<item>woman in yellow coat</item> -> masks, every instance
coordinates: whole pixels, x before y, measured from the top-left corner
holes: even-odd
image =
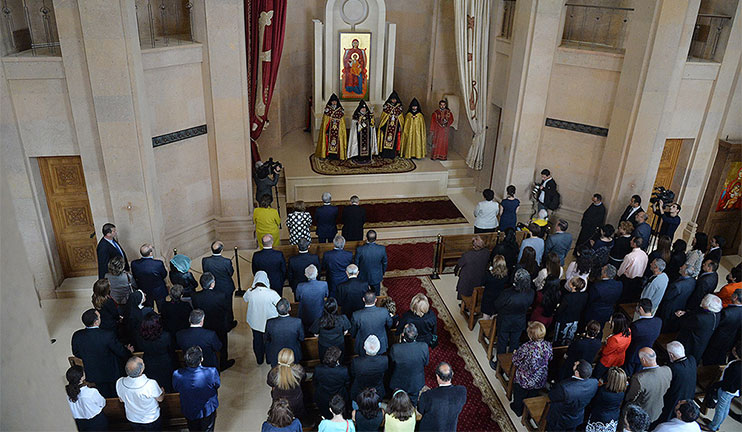
[[[408,111],[405,116],[404,125],[401,142],[402,146],[401,156],[404,158],[415,158],[420,159],[425,158],[427,141],[425,120],[420,108],[419,103],[415,97],[411,102]]]
[[[273,200],[271,195],[263,195],[260,200],[259,207],[254,209],[253,219],[256,229],[256,235],[259,248],[262,248],[262,237],[266,234],[271,234],[274,240],[273,245],[279,245],[280,227],[281,220],[278,211],[271,207],[272,201]]]
[[[337,96],[333,93],[326,105],[323,115],[321,130],[319,130],[315,156],[321,158],[346,160],[347,134],[344,116],[344,110]]]

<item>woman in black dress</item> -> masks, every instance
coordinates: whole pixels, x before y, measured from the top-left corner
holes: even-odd
[[[611,265],[612,264],[617,268],[619,268],[626,254],[630,253],[633,250],[630,244],[631,234],[634,228],[632,223],[628,221],[622,221],[619,225],[615,237],[614,244],[609,255]]]
[[[339,364],[342,354],[341,350],[334,346],[330,346],[326,351],[321,364],[315,367],[314,374],[312,379],[315,389],[315,400],[322,416],[330,420],[333,416],[329,409],[329,402],[332,395],[339,394],[348,404],[349,400],[348,388],[350,384],[350,376],[347,366]]]
[[[302,366],[294,363],[294,352],[289,348],[283,348],[278,355],[278,365],[271,369],[267,377],[267,384],[272,388],[271,393],[273,402],[284,397],[288,401],[292,412],[298,419],[302,419],[305,414],[303,395],[301,384],[306,375]]]
[[[685,240],[677,239],[673,244],[670,257],[670,261],[667,264],[665,272],[668,276],[670,284],[680,278],[680,268],[684,263],[685,265],[687,244]]]
[[[561,297],[560,303],[555,314],[555,332],[553,346],[559,346],[569,345],[575,337],[577,326],[588,299],[585,280],[578,276],[576,276],[566,282],[565,287],[566,291]]]
[[[323,314],[318,320],[314,322],[310,328],[310,332],[318,336],[319,356],[323,359],[329,347],[334,346],[338,348],[341,352],[341,359],[345,346],[345,335],[351,326],[347,317],[342,314],[338,314],[338,304],[334,297],[330,297],[325,300]]]
[[[495,301],[499,295],[504,289],[508,279],[508,265],[504,255],[495,255],[489,270],[486,274],[481,310],[483,314],[483,319],[491,319],[495,314]]]
[[[140,289],[131,294],[127,302],[127,311],[124,317],[124,320],[127,333],[128,341],[135,346],[138,350],[140,348],[136,346],[140,330],[141,324],[147,314],[155,312],[152,308],[144,306],[145,295]]]
[[[540,267],[536,258],[536,252],[534,248],[528,246],[524,248],[521,258],[516,267],[516,269],[523,269],[527,270],[531,277],[531,280],[533,280],[537,277]]]
[[[434,311],[430,307],[429,299],[423,293],[418,293],[412,298],[409,310],[403,314],[397,326],[396,336],[401,335],[406,324],[410,323],[415,325],[418,331],[418,336],[415,341],[428,343],[429,347],[437,342],[437,317]]]
[[[367,388],[359,393],[355,401],[353,401],[353,409],[352,417],[355,423],[356,428],[356,432],[378,432],[379,429],[384,419],[384,410],[379,407],[380,399],[375,388]]]
[[[146,372],[148,378],[154,379],[169,393],[173,391],[172,381],[172,377],[174,369],[174,343],[171,334],[163,329],[160,316],[153,312],[151,312],[146,315],[141,323],[139,337],[137,341],[137,346],[144,352],[143,359],[147,369]]]
[[[587,424],[586,431],[597,432],[612,431],[616,431],[626,388],[627,388],[627,378],[623,369],[616,367],[611,367],[608,371],[603,385],[599,387],[589,406],[590,412],[589,418]]]
[[[515,231],[512,227],[505,229],[505,236],[503,241],[497,243],[492,250],[490,257],[490,263],[496,255],[502,255],[505,259],[508,269],[508,274],[513,275],[518,260],[519,248],[516,237]]]
[[[565,355],[565,361],[563,362],[560,377],[560,381],[571,377],[573,373],[573,366],[575,362],[582,359],[592,363],[601,347],[602,347],[601,336],[601,326],[596,320],[592,320],[587,323],[584,334],[578,336],[569,346]]]
[[[110,282],[106,279],[99,279],[94,283],[93,288],[92,303],[95,309],[99,311],[101,320],[100,328],[107,330],[116,331],[120,318],[117,304],[116,303],[111,296],[111,289]]]
[[[170,300],[162,303],[161,316],[166,330],[174,337],[177,332],[190,326],[189,319],[190,314],[193,309],[191,304],[185,301],[182,301],[182,297],[184,288],[180,285],[176,284],[171,287],[169,296]]]

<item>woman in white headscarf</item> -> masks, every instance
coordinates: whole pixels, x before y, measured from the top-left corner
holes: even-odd
[[[258,271],[254,276],[253,282],[251,288],[247,290],[243,297],[244,302],[248,303],[246,318],[247,323],[251,327],[253,335],[253,349],[255,353],[257,362],[259,365],[263,363],[265,358],[265,347],[264,334],[267,320],[279,316],[275,306],[281,298],[274,290],[270,289],[270,283],[266,272],[262,271]]]

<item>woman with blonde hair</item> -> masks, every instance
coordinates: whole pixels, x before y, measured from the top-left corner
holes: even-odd
[[[418,331],[418,335],[415,341],[424,342],[433,347],[437,344],[437,317],[434,311],[430,307],[429,299],[422,293],[418,293],[412,299],[410,303],[410,309],[403,314],[397,327],[397,336],[401,335],[406,324],[414,324]]]
[[[305,377],[305,372],[302,366],[294,363],[295,359],[293,350],[284,347],[278,354],[278,365],[271,369],[267,377],[267,384],[272,387],[271,394],[273,402],[284,397],[288,401],[290,408],[296,417],[301,419],[305,414],[301,383]]]
[[[118,307],[116,303],[111,296],[111,287],[110,282],[106,279],[98,279],[93,286],[93,294],[91,300],[95,309],[99,311],[101,319],[100,329],[115,330],[121,317],[120,318]]]
[[[495,301],[499,295],[504,289],[508,279],[508,266],[505,257],[499,254],[494,256],[491,265],[485,275],[484,290],[481,309],[485,320],[490,319],[495,315]]]
[[[615,432],[617,428],[622,403],[624,399],[624,394],[627,388],[627,377],[625,372],[620,367],[609,367],[604,383],[599,388],[590,405],[592,409],[586,428],[586,432]]]
[[[513,401],[510,405],[511,409],[520,417],[523,411],[523,399],[530,397],[537,396],[540,390],[545,387],[546,383],[549,362],[553,357],[551,342],[543,341],[547,330],[541,322],[533,321],[528,323],[527,332],[529,340],[514,351],[512,359],[515,370],[512,393]]]

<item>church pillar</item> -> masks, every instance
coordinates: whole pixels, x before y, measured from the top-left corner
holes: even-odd
[[[149,122],[147,115],[148,109],[135,11],[134,0],[86,0],[78,3],[79,13],[93,105],[101,154],[107,180],[113,220],[119,230],[119,237],[132,259],[137,258],[139,246],[144,243],[153,243],[158,250],[157,255],[166,252],[159,248],[163,243],[163,223]]]
[[[516,186],[521,204],[521,213],[528,216],[531,210],[529,204],[530,191],[535,175],[544,167],[535,167],[543,124],[554,53],[560,41],[562,2],[547,2],[534,0],[516,1],[514,29],[507,95],[502,113],[501,135],[495,157],[495,173],[493,187],[497,194],[504,194],[505,188],[511,184]]]
[[[616,222],[632,195],[637,194],[644,198],[643,206],[646,210],[649,205],[648,199],[651,193],[675,106],[696,18],[701,0],[686,0],[670,2],[650,0],[635,3],[627,37],[625,53],[597,183],[596,192],[602,193],[609,213],[606,220]]]
[[[205,45],[203,58],[205,95],[207,108],[207,122],[213,178],[216,179],[214,189],[216,199],[215,206],[220,212],[217,221],[217,235],[229,247],[238,246],[242,248],[255,247],[254,228],[251,217],[253,206],[247,84],[244,9],[242,0],[207,0],[193,3],[193,23],[194,39]],[[280,128],[280,123],[270,127]]]

